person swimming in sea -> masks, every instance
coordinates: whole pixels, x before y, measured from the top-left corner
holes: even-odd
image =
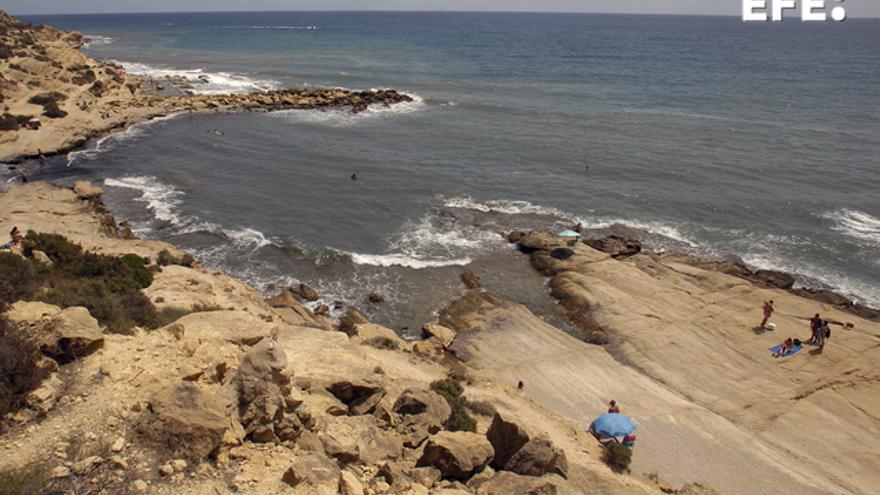
[[[358,179],[356,172],[351,175],[351,180],[353,181],[357,181]]]

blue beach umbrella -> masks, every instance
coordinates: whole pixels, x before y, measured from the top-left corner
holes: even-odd
[[[581,236],[580,234],[572,230],[565,230],[560,232],[556,235],[559,237],[570,238],[577,238]]]
[[[628,435],[637,429],[637,425],[628,417],[617,413],[608,413],[600,416],[594,420],[591,426],[593,431],[598,435],[603,436],[615,437]]]

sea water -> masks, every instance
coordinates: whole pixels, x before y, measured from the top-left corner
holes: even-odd
[[[835,288],[869,305],[880,306],[880,21],[851,19],[843,23],[754,25],[733,17],[709,17],[472,13],[266,13],[103,15],[28,18],[87,34],[89,55],[118,62],[130,72],[156,77],[183,76],[198,93],[261,91],[304,84],[353,88],[394,88],[414,95],[415,102],[353,115],[344,111],[288,111],[254,114],[180,116],[142,125],[91,144],[90,148],[52,161],[32,177],[58,180],[89,179],[104,185],[109,205],[120,219],[130,219],[141,236],[175,242],[207,264],[243,277],[267,294],[299,280],[312,284],[329,300],[342,299],[361,304],[370,291],[381,291],[390,302],[372,312],[397,328],[420,324],[440,302],[459,291],[457,276],[467,266],[481,274],[491,289],[534,305],[543,281],[521,273],[529,268],[501,237],[507,231],[541,226],[560,230],[580,221],[596,235],[614,231],[640,236],[656,249],[678,249],[716,257],[735,257],[754,267],[786,270],[802,275],[798,283]]]

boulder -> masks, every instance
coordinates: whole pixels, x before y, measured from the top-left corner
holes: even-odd
[[[349,335],[353,335],[355,331],[356,326],[362,324],[368,324],[369,322],[365,316],[360,311],[355,308],[350,308],[339,320],[338,329],[343,332]]]
[[[437,468],[445,478],[465,480],[484,468],[494,456],[494,450],[485,436],[467,432],[453,432],[443,431],[429,438],[417,463],[419,467],[425,466]]]
[[[548,251],[560,245],[558,237],[548,231],[540,230],[534,230],[521,237],[517,241],[517,246],[520,251],[527,254],[537,251]]]
[[[166,387],[158,392],[149,400],[149,404],[137,422],[137,430],[146,437],[170,452],[173,458],[186,458],[197,463],[215,452],[221,444],[225,431],[231,426],[233,403],[230,394],[201,388],[189,383]]]
[[[368,302],[375,305],[381,304],[385,302],[385,298],[382,294],[375,292],[371,292],[368,296]]]
[[[585,240],[584,243],[597,250],[610,254],[614,258],[624,258],[640,253],[642,248],[640,241],[616,235],[612,235],[602,238]]]
[[[439,432],[451,415],[451,409],[447,401],[440,395],[428,390],[407,389],[398,397],[393,406],[393,411],[402,416],[401,424],[405,427],[412,429],[424,430],[428,433],[433,434]]]
[[[273,339],[264,339],[252,348],[243,358],[236,374],[236,381],[238,394],[239,414],[245,435],[253,441],[262,443],[295,440],[304,429],[303,420],[310,416],[302,405],[303,401],[293,394],[289,376],[286,372],[287,358],[282,348]]]
[[[284,290],[274,297],[267,299],[265,302],[274,308],[297,308],[301,306],[297,298],[288,290]]]
[[[78,180],[74,182],[72,186],[73,190],[80,199],[86,199],[93,200],[98,198],[103,194],[103,190],[99,187],[94,185],[89,181]]]
[[[309,301],[317,301],[320,297],[318,293],[313,289],[309,286],[303,283],[301,283],[297,286],[289,288],[289,291],[302,300]]]
[[[333,383],[325,389],[348,407],[350,415],[359,415],[368,414],[372,412],[384,396],[386,392],[381,386],[372,384],[367,382],[354,382],[347,380],[344,380]]]
[[[530,440],[512,455],[505,465],[505,469],[521,475],[532,476],[541,476],[552,473],[564,478],[568,478],[568,467],[566,455],[562,450],[554,446],[547,437],[537,437]]]
[[[316,494],[337,494],[339,486],[341,472],[336,463],[324,455],[316,452],[306,452],[298,451],[294,453],[291,465],[284,473],[282,477],[283,482],[293,487],[298,487],[302,485],[306,485],[313,489]]]
[[[335,459],[342,464],[357,463],[372,464],[400,458],[403,454],[403,443],[399,437],[381,428],[378,419],[369,415],[362,416],[343,416],[327,418],[318,434],[323,449],[328,456]]]
[[[440,341],[444,348],[449,346],[455,338],[456,332],[447,327],[437,324],[427,323],[422,328],[422,333],[426,338],[435,337]]]
[[[498,413],[496,413],[486,435],[494,450],[494,456],[491,464],[494,469],[504,469],[510,458],[530,440],[530,436],[522,427],[512,420]]]
[[[475,487],[477,495],[556,495],[559,491],[560,482],[552,477],[539,478],[524,476],[508,472],[501,471],[496,473],[493,477]]]
[[[467,289],[476,289],[480,288],[481,284],[481,278],[472,272],[466,271],[461,274],[461,279],[463,283]]]
[[[92,318],[87,309],[80,307],[72,307],[63,310],[52,316],[39,333],[42,334],[40,346],[42,352],[63,363],[87,356],[102,346],[104,342],[104,336],[96,320]]]
[[[413,343],[412,349],[414,353],[427,358],[435,358],[443,355],[444,351],[444,347],[442,343],[439,339],[433,337],[426,340]]]
[[[379,325],[368,323],[359,323],[354,326],[351,336],[359,343],[365,343],[378,340],[386,340],[392,342],[396,348],[401,348],[406,347],[406,342],[397,335],[393,330]]]

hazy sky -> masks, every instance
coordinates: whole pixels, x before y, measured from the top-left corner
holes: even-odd
[[[250,0],[243,1],[239,0],[0,0],[0,8],[14,14],[41,14],[119,12],[224,11],[285,10],[445,10],[453,11],[474,10],[589,12],[692,14],[718,14],[741,15],[741,0],[474,0]],[[869,16],[880,17],[880,0],[844,0],[849,17]],[[836,0],[828,0],[829,8],[841,4]]]

